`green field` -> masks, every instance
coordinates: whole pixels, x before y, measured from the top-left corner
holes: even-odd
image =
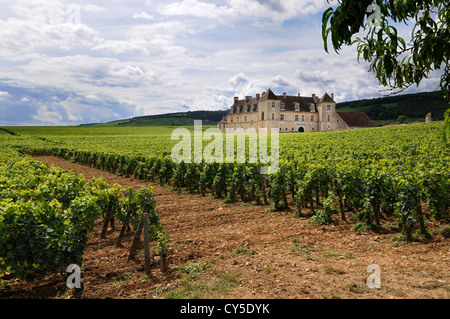
[[[304,133],[280,133],[279,169],[272,174],[260,175],[260,164],[247,161],[243,163],[175,163],[170,156],[172,148],[178,142],[170,138],[174,127],[110,127],[92,126],[70,127],[8,127],[9,133],[0,129],[0,143],[2,151],[0,158],[0,229],[4,240],[0,241],[0,274],[13,270],[20,278],[33,278],[47,271],[61,271],[68,261],[78,262],[86,245],[86,234],[92,227],[92,221],[106,211],[121,220],[130,203],[124,191],[102,183],[86,184],[73,174],[53,169],[30,159],[28,155],[51,155],[116,174],[170,186],[175,190],[184,189],[192,193],[222,198],[226,202],[240,201],[255,205],[263,203],[271,205],[271,210],[293,212],[294,216],[307,216],[312,223],[327,224],[349,217],[357,221],[355,231],[368,230],[379,231],[386,227],[387,220],[400,236],[409,241],[419,237],[430,238],[432,222],[449,223],[450,186],[449,153],[442,140],[442,122],[332,132]],[[161,231],[158,236],[160,252],[166,241]],[[14,249],[16,242],[21,242],[19,251]],[[213,141],[203,140],[203,148]],[[147,200],[152,196],[143,194]]]

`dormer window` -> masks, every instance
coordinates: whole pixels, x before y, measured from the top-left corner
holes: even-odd
[[[280,103],[280,108],[281,110],[285,110],[285,103],[283,102]]]
[[[299,112],[300,110],[300,104],[299,103],[295,103],[295,111]]]

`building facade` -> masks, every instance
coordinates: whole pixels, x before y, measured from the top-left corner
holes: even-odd
[[[256,94],[256,97],[247,96],[241,101],[238,97],[234,97],[234,102],[227,114],[218,124],[218,128],[222,130],[240,128],[244,129],[254,128],[257,132],[259,128],[266,128],[269,132],[273,129],[277,129],[280,132],[316,132],[342,130],[365,127],[374,127],[376,126],[364,112],[336,112],[336,103],[333,98],[333,94],[329,95],[326,93],[320,98],[313,94],[310,97],[300,96],[300,92],[297,96],[289,96],[284,93],[281,95],[276,95],[270,90],[261,94]]]

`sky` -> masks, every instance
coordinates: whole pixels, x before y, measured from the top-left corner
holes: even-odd
[[[373,73],[368,72],[368,64],[357,61],[356,47],[345,47],[338,55],[333,51],[325,53],[321,33],[321,14],[331,5],[325,0],[225,0],[221,1],[191,0],[160,1],[152,0],[64,1],[60,0],[0,0],[0,126],[36,125],[74,125],[105,122],[137,116],[196,110],[227,110],[233,103],[233,97],[254,96],[270,89],[276,94],[311,96],[334,93],[336,102],[379,97],[384,95]],[[439,75],[435,73],[418,87],[412,87],[403,93],[433,91],[439,87]]]

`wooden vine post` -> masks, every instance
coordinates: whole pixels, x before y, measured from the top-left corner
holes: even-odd
[[[144,233],[143,238],[144,236],[144,267],[146,275],[151,276],[151,257],[150,250],[149,217],[148,210],[144,210],[138,226],[135,233],[131,247],[129,253],[128,259],[129,261],[133,259],[139,244],[140,239],[142,232]],[[160,270],[165,273],[168,269],[168,265],[166,256],[160,256],[159,263],[160,261]]]
[[[150,242],[149,235],[149,223],[148,212],[144,212],[142,216],[143,221],[144,241],[144,251],[145,267],[145,271],[146,275],[150,276],[151,274],[150,268],[151,266],[150,257],[151,259],[150,253],[149,240]]]
[[[128,209],[125,220],[123,223],[121,230],[121,231],[117,240],[116,245],[118,247],[122,246],[121,245],[121,243],[126,231],[129,226],[129,221],[131,213],[131,211],[132,210]]]
[[[148,211],[144,211],[141,218],[138,226],[136,230],[130,250],[128,258],[129,261],[133,259],[139,243],[142,232],[144,232],[144,253],[145,271],[146,275],[150,276],[151,272],[150,268],[151,268],[149,240],[149,224]]]
[[[112,227],[113,225],[113,224],[111,216],[111,203],[108,203],[107,209],[105,215],[102,231],[101,236],[102,239],[106,238],[107,230],[109,222],[111,222]]]

